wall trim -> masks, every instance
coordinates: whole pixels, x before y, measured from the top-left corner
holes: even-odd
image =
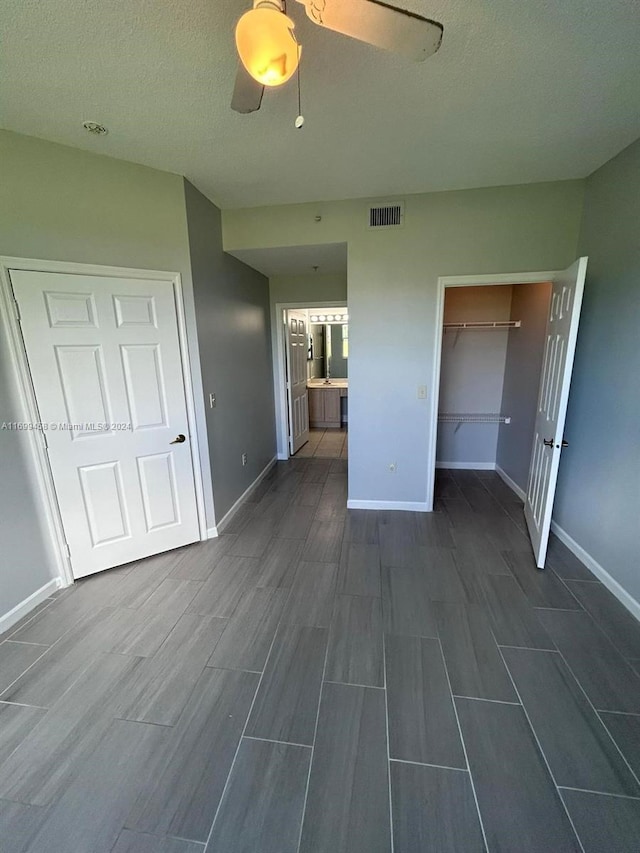
[[[435,468],[439,469],[467,470],[496,470],[496,464],[492,462],[436,462]]]
[[[56,577],[48,582],[10,610],[0,617],[0,634],[5,632],[18,622],[39,604],[47,599],[52,592],[66,585],[62,577]]]
[[[189,367],[191,362],[188,346],[181,274],[177,272],[127,268],[79,263],[71,261],[54,261],[0,256],[0,314],[6,329],[12,369],[18,391],[20,405],[25,421],[36,422],[40,420],[20,324],[17,317],[13,290],[10,277],[11,270],[74,274],[172,282],[173,286],[181,360],[181,367],[184,384],[187,420],[190,438],[190,449],[200,538],[204,539],[207,534],[204,494],[200,452],[201,437],[198,433],[194,393]],[[44,432],[30,429],[27,433],[31,452],[31,459],[50,539],[49,552],[64,586],[73,584],[74,578],[52,474],[44,441]]]
[[[640,622],[640,603],[629,594],[610,573],[586,551],[556,522],[551,520],[551,530],[560,540],[609,590],[632,615]]]
[[[567,533],[556,521],[551,519],[551,530],[566,547],[591,571],[635,618],[640,621],[640,603],[623,588],[616,579]],[[526,500],[526,493],[496,464],[496,471],[503,480],[522,500]]]
[[[213,526],[213,527],[208,528],[206,532],[206,538],[207,540],[216,538],[220,535],[219,534],[217,526]]]
[[[520,499],[524,502],[526,501],[526,492],[510,477],[506,473],[497,463],[494,468],[498,474],[508,487],[509,486]]]
[[[234,503],[221,520],[217,523],[216,528],[210,528],[216,530],[215,536],[210,538],[214,538],[224,531],[224,528],[228,525],[232,518],[239,509],[241,505],[255,488],[264,480],[278,460],[275,455],[267,464],[259,475]]]
[[[369,500],[349,499],[347,502],[347,509],[384,510],[410,511],[419,512],[429,512],[432,510],[426,502],[389,501],[383,500]]]

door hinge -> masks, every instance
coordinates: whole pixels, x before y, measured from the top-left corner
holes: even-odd
[[[71,559],[71,552],[69,544],[65,541],[65,547],[67,556],[70,561]]]
[[[14,310],[15,316],[18,322],[21,322],[21,316],[19,307],[18,302],[14,299],[13,303],[14,305]]]

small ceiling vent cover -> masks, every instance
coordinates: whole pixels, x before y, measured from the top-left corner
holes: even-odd
[[[373,229],[402,227],[404,220],[404,202],[396,202],[392,203],[387,203],[377,204],[370,207],[368,213],[368,228]]]

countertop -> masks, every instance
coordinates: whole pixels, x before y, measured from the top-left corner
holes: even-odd
[[[344,389],[348,388],[348,379],[330,379],[328,383],[325,379],[311,379],[307,381],[307,388],[318,389],[318,388],[323,389],[340,388]]]

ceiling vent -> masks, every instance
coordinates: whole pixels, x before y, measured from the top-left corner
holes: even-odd
[[[372,229],[391,228],[402,227],[404,220],[404,202],[393,202],[395,203],[377,204],[369,208],[368,217],[368,228]]]

